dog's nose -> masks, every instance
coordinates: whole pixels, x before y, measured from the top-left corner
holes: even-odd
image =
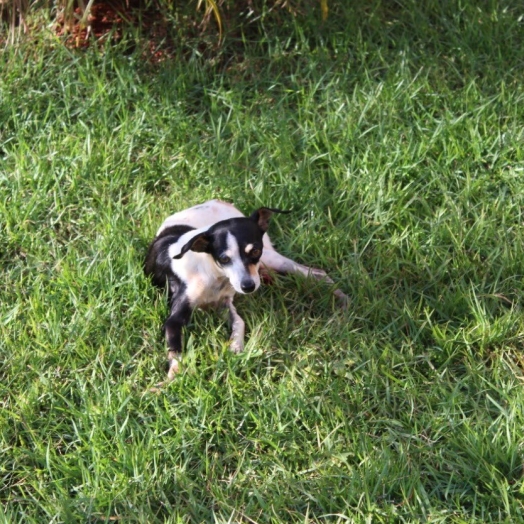
[[[256,286],[255,287],[255,283],[251,280],[246,280],[241,282],[241,288],[244,293],[250,293],[254,291]]]

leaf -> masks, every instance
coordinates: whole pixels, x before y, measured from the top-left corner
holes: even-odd
[[[327,20],[328,16],[329,9],[328,4],[328,0],[320,0],[322,16],[322,20],[324,21]]]
[[[212,11],[214,15],[218,25],[219,31],[219,38],[221,41],[223,32],[222,25],[222,21],[219,9],[217,4],[215,0],[204,0],[206,4],[206,15]],[[197,5],[197,9],[199,9],[201,4],[203,0],[199,0]]]

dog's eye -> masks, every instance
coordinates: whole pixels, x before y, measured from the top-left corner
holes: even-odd
[[[261,251],[260,249],[255,248],[251,250],[250,255],[252,258],[256,258],[260,257],[262,252]]]
[[[230,257],[226,255],[223,255],[218,258],[218,262],[222,265],[224,265],[228,264],[231,260],[231,258]]]

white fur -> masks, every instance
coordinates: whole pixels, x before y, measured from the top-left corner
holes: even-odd
[[[243,214],[231,204],[214,199],[206,202],[176,213],[168,217],[159,228],[157,235],[164,229],[173,225],[187,225],[196,228],[202,228],[206,229],[217,222],[231,218],[243,217]]]
[[[219,267],[213,262],[209,260],[210,256],[205,253],[200,253],[189,250],[181,259],[172,259],[171,264],[174,273],[187,285],[186,294],[192,308],[223,302],[227,298],[231,298],[235,295],[235,290],[231,284],[229,279]]]

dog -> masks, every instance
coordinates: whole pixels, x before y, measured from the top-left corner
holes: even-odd
[[[243,350],[244,344],[245,323],[239,315],[233,303],[235,293],[250,294],[257,290],[261,282],[259,270],[263,269],[280,273],[298,273],[334,284],[323,270],[305,266],[281,255],[273,247],[267,234],[270,218],[275,213],[290,213],[277,209],[261,207],[247,217],[231,204],[218,200],[212,200],[169,216],[160,227],[148,250],[144,266],[145,273],[151,278],[154,285],[168,291],[169,313],[164,325],[165,334],[168,350],[168,381],[173,380],[179,370],[182,352],[182,329],[189,322],[193,309],[209,306],[228,307],[231,326],[230,350],[237,353]],[[349,298],[341,291],[335,288],[334,294],[345,307]]]

